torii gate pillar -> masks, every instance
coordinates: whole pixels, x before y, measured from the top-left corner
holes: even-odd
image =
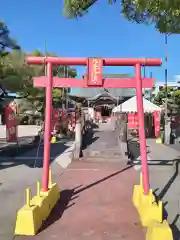
[[[42,77],[34,78],[34,85],[37,87],[46,87],[46,99],[45,122],[44,149],[43,176],[42,174],[42,187],[43,191],[48,191],[49,172],[50,158],[50,146],[51,124],[52,95],[52,87],[60,87],[58,88],[67,87],[76,87],[85,88],[89,87],[108,88],[136,88],[138,117],[139,121],[139,129],[140,151],[142,169],[142,173],[144,193],[146,196],[149,192],[149,178],[147,158],[146,145],[144,122],[143,99],[142,92],[142,88],[153,88],[153,79],[144,78],[143,80],[141,77],[141,66],[159,66],[162,64],[161,59],[129,58],[68,58],[46,57],[48,58],[40,57],[34,57],[30,56],[32,57],[27,57],[27,63],[32,64],[47,64],[47,77]],[[52,77],[52,64],[59,65],[80,65],[88,67],[88,73],[86,78],[81,80],[70,78],[60,78]],[[135,66],[135,78],[119,79],[102,79],[102,66]]]
[[[44,142],[44,151],[43,170],[43,175],[41,176],[45,176],[47,177],[42,177],[42,185],[43,191],[48,191],[49,175],[50,157],[51,134],[52,118],[52,85],[53,81],[52,74],[52,63],[47,63],[47,76],[48,78],[46,90],[46,99],[45,118],[45,123]]]

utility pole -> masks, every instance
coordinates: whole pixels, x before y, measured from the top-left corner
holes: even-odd
[[[164,142],[165,144],[169,144],[170,142],[170,122],[168,116],[168,37],[166,32],[165,34],[165,39],[164,37],[165,43],[165,113],[164,118],[165,122],[164,131],[165,131],[164,138]]]
[[[47,76],[47,66],[46,62],[47,52],[46,44],[46,40],[44,40],[44,75]],[[45,101],[42,106],[42,111],[43,121],[45,121],[45,113],[44,115],[45,107]]]
[[[68,88],[67,88],[63,89],[63,90],[65,98],[65,105],[67,109],[68,107],[68,97],[67,99]],[[68,78],[69,77],[68,74],[68,67],[66,64],[64,67],[64,77]]]
[[[47,55],[47,51],[46,40],[44,42],[44,57],[46,60]],[[44,66],[45,76],[47,76],[47,66],[45,62]]]
[[[152,95],[153,89],[152,87],[149,91],[149,101],[152,101]],[[150,78],[154,77],[153,76],[151,71],[150,74]]]
[[[168,61],[167,54],[167,42],[168,44],[167,39],[167,34],[165,34],[165,119],[167,119],[168,115],[168,99],[167,90],[168,78],[167,65]]]
[[[142,89],[143,98],[144,96],[146,99],[146,88]],[[143,77],[146,77],[146,69],[144,65],[143,68]]]

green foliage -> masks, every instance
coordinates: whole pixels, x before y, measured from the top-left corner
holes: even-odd
[[[9,90],[14,92],[18,92],[32,96],[35,96],[42,91],[33,87],[33,85],[32,78],[35,76],[39,76],[44,75],[44,66],[38,65],[28,65],[25,63],[26,53],[25,53],[21,51],[13,50],[11,53],[6,56],[0,59],[1,66],[2,66],[0,75],[1,81],[2,84]],[[56,76],[62,77],[66,76],[75,77],[76,75],[76,71],[75,69],[68,66],[68,67],[57,66],[53,66],[53,75]],[[40,55],[44,55],[36,50],[31,54]]]
[[[40,56],[44,56],[43,55],[39,50],[35,50],[31,53],[30,54],[30,55],[38,57]]]
[[[121,0],[121,6],[119,6],[124,17],[131,21],[138,23],[154,24],[157,30],[162,33],[180,33],[180,0],[148,0],[150,1],[144,0]],[[89,8],[99,0],[86,0],[88,1],[80,0],[64,0],[64,12],[65,16],[69,18],[73,18],[82,17],[86,13],[87,13]],[[119,3],[119,1],[114,0],[110,0],[109,3],[111,4],[116,2]]]
[[[26,95],[36,95],[38,91],[37,89],[33,88],[32,77],[42,75],[44,71],[42,66],[34,66],[26,65],[25,60],[26,55],[23,51],[13,50],[12,52],[2,58],[1,59],[1,63],[2,69],[0,77],[2,85],[7,89],[9,90],[9,91],[22,93]]]
[[[172,97],[177,105],[180,107],[180,90],[177,90],[172,93]]]
[[[41,89],[33,87],[33,77],[38,76],[44,75],[46,70],[45,65],[26,65],[26,55],[40,56],[44,56],[44,54],[38,50],[28,53],[21,51],[14,40],[10,38],[8,29],[6,25],[2,22],[0,22],[0,84],[6,89],[12,92],[15,92],[25,99],[21,103],[20,109],[26,109],[28,104],[32,106],[36,110],[40,111],[44,114],[45,96],[45,89]],[[53,65],[53,76],[64,77],[76,77],[76,69],[69,66],[59,66]],[[57,88],[52,90],[53,98],[53,103],[62,103],[66,98],[68,91],[68,89]],[[46,52],[46,56],[56,56],[55,53]]]
[[[43,114],[44,113],[45,97],[45,89],[37,88],[33,87],[33,76],[41,76],[45,74],[45,66],[39,65],[27,65],[25,61],[27,53],[17,50],[13,50],[7,55],[0,58],[0,83],[7,89],[12,92],[18,92],[20,96],[25,97],[27,100],[22,101],[21,105],[26,104],[26,101],[31,102],[31,106],[35,109],[39,111]],[[76,70],[68,66],[67,67],[61,66],[53,66],[53,76],[65,77],[63,76],[76,77]],[[68,89],[57,88],[52,90],[53,96],[53,102],[60,103],[65,99],[67,95]],[[43,54],[37,50],[27,55],[43,56]],[[48,53],[49,56],[52,56],[52,54]],[[23,106],[22,107],[23,110]]]
[[[162,33],[166,33],[170,34],[173,33],[179,33],[180,31],[180,0],[165,0],[167,1],[161,0],[148,0],[150,1],[142,0],[123,0],[122,3],[122,12],[126,18],[132,21],[139,23],[151,24],[153,23],[158,31]]]
[[[0,57],[1,57],[7,54],[8,53],[10,49],[19,49],[21,48],[17,45],[15,40],[14,40],[10,37],[10,33],[8,28],[1,20],[0,23]]]
[[[69,18],[81,17],[82,16],[86,13],[87,13],[88,9],[96,2],[98,1],[96,0],[86,0],[88,1],[80,0],[74,0],[76,1],[70,0],[64,0],[64,15]]]
[[[179,112],[180,110],[180,90],[173,89],[172,87],[167,87],[167,94],[166,92],[166,88],[162,88],[157,95],[154,100],[154,103],[160,106],[165,107],[165,101],[167,95],[167,101],[168,113],[172,113],[175,114]]]

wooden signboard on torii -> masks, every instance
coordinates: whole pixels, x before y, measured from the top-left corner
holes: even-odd
[[[32,57],[27,57],[27,64],[47,64],[47,76],[37,77],[34,78],[34,86],[39,87],[46,88],[46,99],[45,122],[44,149],[44,157],[43,168],[42,185],[43,191],[47,191],[48,189],[49,172],[50,158],[50,145],[51,125],[52,117],[51,119],[52,107],[52,88],[92,88],[96,87],[101,88],[136,88],[137,104],[139,125],[140,151],[144,192],[145,194],[149,194],[149,178],[147,158],[146,147],[146,143],[144,127],[144,118],[143,103],[142,88],[152,88],[154,84],[154,80],[151,78],[141,78],[141,66],[159,66],[162,64],[161,59],[132,58],[76,58],[38,57],[34,57],[30,56]],[[52,76],[52,70],[53,64],[58,65],[79,65],[87,67],[87,74],[84,79],[66,78],[60,78]],[[123,79],[103,78],[102,71],[103,73],[103,66],[133,66],[135,69],[135,78],[125,78]]]

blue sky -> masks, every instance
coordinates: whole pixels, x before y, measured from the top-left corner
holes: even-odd
[[[9,28],[13,37],[17,40],[24,50],[29,51],[36,49],[43,51],[45,38],[47,42],[47,51],[54,52],[59,56],[84,57],[91,56],[114,57],[155,57],[164,58],[164,36],[160,34],[151,26],[140,25],[129,22],[123,18],[120,13],[120,7],[118,3],[110,7],[105,1],[99,1],[90,11],[86,16],[78,20],[69,20],[62,16],[63,0],[36,0],[26,1],[22,0],[12,1],[8,0],[1,3],[1,19],[5,21]],[[168,68],[168,78],[171,82],[174,78],[174,75],[180,75],[180,52],[179,50],[180,36],[176,35],[171,35],[168,40],[168,55],[169,59]],[[107,73],[129,73],[133,74],[133,68],[127,67],[109,67],[104,70]],[[164,81],[164,68],[146,68],[147,75],[151,70],[158,81]],[[79,76],[83,74],[85,69],[79,66],[78,71]]]

